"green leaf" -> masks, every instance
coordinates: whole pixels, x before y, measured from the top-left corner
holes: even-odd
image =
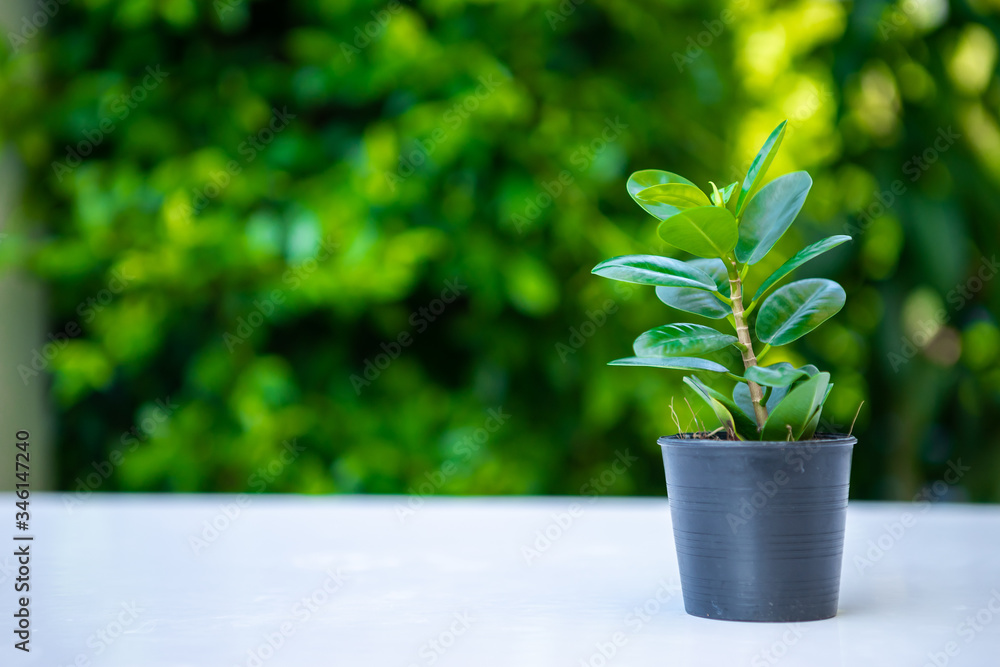
[[[724,203],[728,204],[728,203],[733,192],[738,184],[738,182],[733,182],[721,190],[721,194],[723,198]]]
[[[847,241],[851,240],[851,236],[841,235],[833,236],[812,244],[803,249],[783,264],[773,273],[767,279],[759,288],[751,301],[756,302],[765,294],[779,281],[792,271],[810,260]]]
[[[723,257],[734,248],[738,239],[738,230],[735,218],[728,209],[712,206],[705,206],[684,210],[661,222],[658,228],[658,235],[668,244],[701,257],[710,258]]]
[[[731,316],[731,306],[714,295],[699,289],[664,287],[657,287],[656,292],[658,298],[667,305],[682,311],[713,319],[721,319]],[[730,296],[729,277],[722,259],[693,259],[685,263],[702,271],[710,276],[715,282],[718,291],[726,297]]]
[[[703,392],[700,388],[689,382],[689,378],[685,377],[683,381],[693,388],[697,396],[706,402],[714,413],[730,439],[740,439],[736,428],[734,415],[722,403],[711,396]]]
[[[682,311],[712,319],[723,319],[732,314],[730,307],[713,294],[703,290],[691,288],[656,287],[656,295],[664,304]]]
[[[733,395],[733,401],[742,412],[750,418],[755,418],[755,413],[748,385],[743,382],[737,382],[734,388]]]
[[[695,288],[703,290],[717,290],[717,284],[714,278],[696,266],[679,260],[652,255],[631,255],[617,257],[601,262],[591,272],[610,279],[637,284]]]
[[[724,263],[721,259],[716,258],[704,259],[700,258],[686,261],[685,263],[703,272],[712,278],[716,286],[716,290],[727,297],[731,296],[730,289],[729,276]]]
[[[788,439],[788,427],[791,427],[792,440],[800,440],[812,421],[816,410],[826,398],[830,377],[830,373],[819,373],[791,390],[769,415],[761,435],[762,440],[784,441]]]
[[[653,186],[642,190],[636,195],[636,199],[642,202],[664,204],[680,209],[685,209],[713,205],[707,195],[696,186],[683,183],[667,183]]]
[[[816,408],[813,416],[808,423],[801,436],[802,440],[811,439],[814,435],[819,423],[821,417],[823,406],[834,385],[831,381],[828,385],[825,393],[820,403]]]
[[[726,417],[733,426],[736,433],[743,439],[753,440],[758,438],[758,433],[755,421],[743,412],[732,400],[713,389],[694,377],[686,377],[682,380],[698,393],[713,409],[722,424],[726,426]],[[719,406],[723,409],[724,413],[720,413]]]
[[[807,440],[812,439],[819,424],[823,407],[821,404],[815,411],[813,416],[801,434],[801,440]],[[832,382],[828,388],[832,388]]]
[[[661,326],[643,333],[634,341],[633,350],[638,357],[683,356],[705,354],[722,349],[738,341],[737,337],[722,333],[710,327],[694,324],[681,323]]]
[[[787,394],[791,390],[802,380],[799,380],[788,386],[774,387],[767,399],[766,406],[769,412],[773,410]],[[807,377],[813,377],[820,372],[814,365],[808,364],[798,369],[805,373]]]
[[[712,192],[710,198],[712,205],[719,206],[725,206],[725,202],[715,183],[710,181],[710,185],[712,186]]]
[[[777,152],[784,135],[787,119],[777,126],[768,137],[763,146],[753,161],[743,181],[736,207],[736,216],[740,215],[749,200],[760,185],[767,170]]]
[[[770,366],[754,366],[746,370],[744,377],[748,380],[764,386],[775,387],[784,387],[792,384],[801,378],[810,376],[807,370],[795,368],[791,363],[781,362]]]
[[[736,256],[739,261],[746,264],[754,264],[763,259],[790,226],[801,209],[812,185],[812,179],[806,172],[800,171],[784,175],[772,181],[762,188],[747,204],[739,224],[739,239],[736,249]]]
[[[723,373],[727,373],[728,369],[718,363],[698,358],[688,357],[630,357],[612,361],[607,365],[622,366],[641,366],[683,370],[705,371]]]
[[[772,389],[770,394],[767,398],[765,406],[770,414],[775,408],[787,395],[790,388],[788,387],[776,387]]]
[[[774,346],[790,343],[812,330],[837,313],[843,306],[846,300],[846,295],[842,287],[834,281],[823,279],[808,279],[794,282],[780,288],[767,298],[761,307],[756,320],[755,328],[758,340]]]
[[[652,202],[644,202],[637,199],[637,194],[641,191],[655,185],[670,183],[681,183],[695,186],[692,182],[676,174],[660,170],[650,169],[635,172],[628,178],[627,189],[631,197],[645,210],[659,220],[664,220],[679,212],[678,208],[669,205]]]

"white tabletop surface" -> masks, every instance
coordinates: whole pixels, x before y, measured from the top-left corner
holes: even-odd
[[[695,665],[973,666],[1000,666],[1000,506],[850,503],[839,616],[832,620],[798,624],[752,624],[696,619],[683,613],[667,500],[610,498],[430,498],[409,514],[405,497],[187,496],[95,495],[68,509],[63,495],[32,495],[31,654],[13,649],[14,548],[0,551],[1,665],[171,667],[351,666],[422,667]],[[222,530],[205,529],[213,520]]]

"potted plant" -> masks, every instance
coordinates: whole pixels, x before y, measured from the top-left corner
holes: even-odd
[[[727,332],[701,324],[667,324],[641,334],[634,343],[634,356],[612,361],[611,365],[656,367],[706,373],[736,383],[732,393],[723,393],[693,375],[682,379],[707,406],[719,427],[709,432],[683,433],[658,439],[662,449],[685,608],[689,614],[708,618],[751,621],[804,621],[833,617],[837,610],[853,436],[816,433],[831,386],[830,375],[809,364],[798,369],[789,363],[759,364],[772,348],[791,343],[837,313],[845,303],[845,290],[835,282],[821,278],[782,283],[795,268],[845,242],[850,236],[833,236],[805,247],[762,281],[748,301],[745,285],[754,278],[753,267],[767,254],[796,218],[812,184],[810,176],[800,170],[761,184],[782,140],[787,123],[782,122],[769,136],[743,180],[707,194],[682,176],[659,170],[638,171],[629,178],[627,188],[634,201],[660,221],[657,234],[670,245],[697,257],[688,261],[652,255],[629,255],[601,262],[592,272],[606,278],[655,287],[658,298],[669,307],[728,324]],[[731,347],[738,349],[743,368],[736,372],[703,356]],[[682,429],[671,404],[674,423]]]

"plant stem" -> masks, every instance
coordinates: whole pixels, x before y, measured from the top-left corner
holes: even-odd
[[[743,362],[745,369],[756,366],[757,362],[744,311],[741,274],[736,260],[730,256],[727,260],[731,295],[731,307]],[[763,390],[756,382],[748,382],[749,391],[753,405],[758,430],[762,430],[768,415],[766,407],[762,404],[763,396]]]

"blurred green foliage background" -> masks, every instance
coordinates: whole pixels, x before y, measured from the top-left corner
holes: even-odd
[[[855,498],[911,498],[958,460],[970,470],[935,498],[1000,501],[1000,290],[995,279],[1000,213],[1000,84],[997,77],[998,0],[884,2],[639,0],[487,1],[215,0],[59,0],[31,3],[23,19],[44,23],[34,34],[22,20],[6,35],[0,76],[0,131],[26,165],[22,228],[0,247],[7,270],[28,270],[49,286],[48,338],[23,354],[23,381],[49,383],[58,418],[58,487],[67,490],[372,492],[464,494],[589,493],[621,452],[640,458],[622,474],[606,475],[601,493],[663,494],[658,436],[675,431],[667,406],[684,398],[680,372],[608,367],[648,327],[691,319],[658,303],[651,287],[631,289],[590,275],[598,260],[630,252],[675,253],[656,238],[655,221],[630,201],[624,183],[632,170],[661,167],[705,185],[736,181],[771,129],[786,117],[790,128],[769,177],[806,168],[816,182],[796,225],[750,277],[750,290],[804,244],[845,231],[856,239],[798,272],[837,279],[849,293],[845,310],[811,336],[769,354],[769,361],[813,362],[834,374],[826,419],[846,431],[859,407],[852,493]]]

